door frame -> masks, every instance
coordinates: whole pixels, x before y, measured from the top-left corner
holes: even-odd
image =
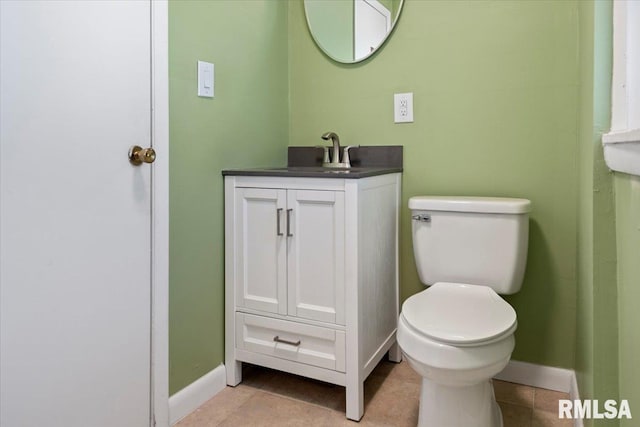
[[[152,145],[158,155],[152,166],[151,213],[151,351],[151,400],[150,404],[151,426],[169,426],[169,386],[168,382],[169,376],[168,318],[169,274],[169,120],[168,73],[168,0],[149,0],[151,5],[151,74],[152,78],[151,97],[151,125]]]
[[[147,372],[142,373],[149,378],[148,388],[149,398],[144,409],[148,416],[149,426],[169,427],[168,394],[169,368],[168,332],[169,232],[169,121],[168,72],[168,0],[146,0],[151,8],[145,14],[150,24],[148,46],[150,57],[148,65],[151,79],[147,84],[150,91],[149,102],[149,109],[151,144],[158,153],[156,160],[150,167],[150,222],[149,227],[150,237],[147,248],[151,252],[145,263],[145,267],[150,274],[150,282],[140,284],[149,290],[149,327],[148,332],[150,340]],[[121,153],[123,164],[128,163],[126,150]]]

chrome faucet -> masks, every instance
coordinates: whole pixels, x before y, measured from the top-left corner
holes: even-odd
[[[327,132],[320,136],[325,140],[331,140],[333,144],[333,149],[331,162],[329,159],[329,147],[323,146],[317,148],[324,148],[323,159],[323,167],[346,168],[351,168],[349,153],[349,149],[359,147],[359,145],[345,147],[343,151],[342,162],[340,162],[340,143],[338,135],[333,132]]]
[[[327,132],[320,136],[322,139],[327,140],[331,139],[333,146],[332,160],[329,164],[333,167],[339,167],[340,163],[340,142],[339,138],[337,134],[333,132]],[[326,167],[330,165],[325,164]]]

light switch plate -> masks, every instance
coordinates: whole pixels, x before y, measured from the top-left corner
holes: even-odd
[[[214,98],[214,64],[202,61],[198,61],[198,89],[197,94],[201,97],[205,97]]]
[[[414,122],[413,113],[413,93],[400,93],[398,94],[394,94],[394,122],[399,123]]]

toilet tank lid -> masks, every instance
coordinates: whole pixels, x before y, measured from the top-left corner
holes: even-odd
[[[495,213],[512,214],[521,214],[531,212],[531,204],[530,200],[518,198],[486,197],[469,197],[447,196],[414,196],[409,199],[409,210],[416,210],[444,211],[457,212]]]

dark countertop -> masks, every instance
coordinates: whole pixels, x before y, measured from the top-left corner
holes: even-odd
[[[223,176],[265,176],[288,177],[338,178],[347,179],[356,179],[392,173],[402,172],[402,168],[366,167],[353,167],[348,169],[330,168],[318,166],[302,166],[299,167],[263,168],[241,169],[227,169],[222,171]]]
[[[322,167],[323,149],[315,147],[293,147],[288,147],[288,167],[262,168],[236,169],[226,169],[221,172],[225,176],[264,176],[329,178],[356,179],[392,173],[403,172],[403,146],[369,146],[355,147],[350,150],[351,163],[353,167],[346,169]]]

